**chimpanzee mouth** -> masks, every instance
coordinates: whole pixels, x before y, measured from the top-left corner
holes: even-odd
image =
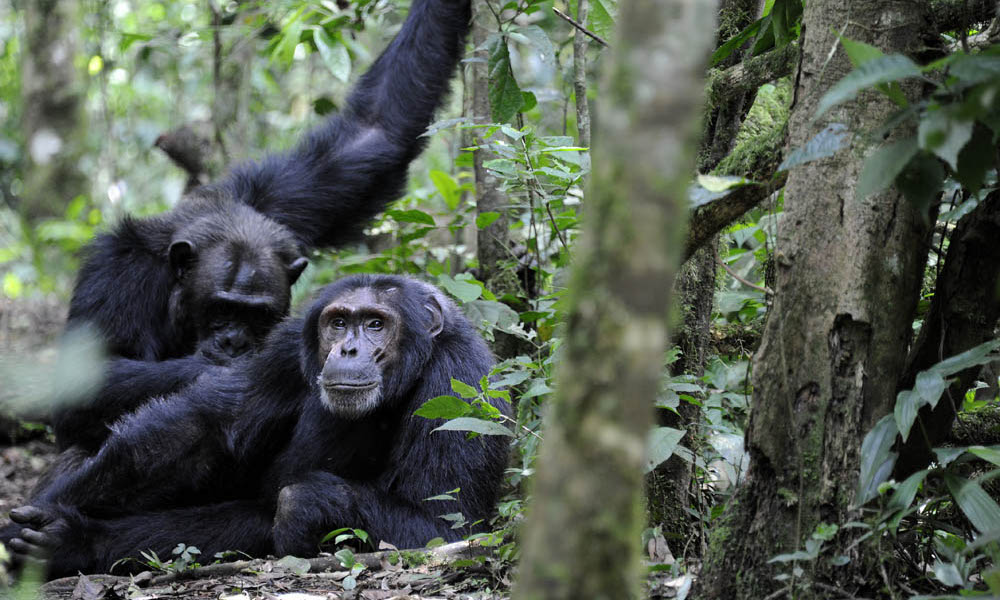
[[[378,386],[380,382],[374,381],[369,382],[346,382],[324,383],[324,387],[328,390],[335,391],[345,391],[352,392],[368,390],[372,389]]]

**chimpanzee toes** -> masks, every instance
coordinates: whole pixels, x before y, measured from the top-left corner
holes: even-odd
[[[40,508],[29,505],[10,510],[10,518],[13,522],[33,528],[41,528],[48,524],[53,520],[51,515],[46,511]]]

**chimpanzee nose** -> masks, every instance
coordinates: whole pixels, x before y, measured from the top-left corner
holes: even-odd
[[[250,349],[250,341],[245,332],[239,331],[230,331],[223,334],[218,340],[218,344],[221,350],[229,356],[234,358],[243,354]]]

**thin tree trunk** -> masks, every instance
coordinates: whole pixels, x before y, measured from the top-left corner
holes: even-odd
[[[521,598],[637,598],[639,581],[638,538],[643,522],[640,495],[647,432],[662,370],[668,302],[683,239],[682,228],[686,213],[686,188],[694,162],[693,127],[701,100],[701,82],[715,10],[714,2],[703,0],[635,0],[623,3],[603,116],[585,225],[570,285],[565,350],[535,481],[534,502],[526,527],[520,579],[515,596]]]
[[[34,0],[24,3],[25,41],[22,66],[23,126],[28,155],[20,213],[31,223],[42,218],[62,215],[70,201],[78,195],[89,192],[88,181],[79,168],[79,161],[85,141],[86,128],[83,114],[84,88],[83,76],[73,64],[81,48],[76,27],[82,18],[77,12],[78,3],[70,0]]]
[[[754,363],[754,395],[747,438],[751,461],[748,479],[722,521],[713,531],[713,542],[700,583],[704,598],[764,598],[780,589],[796,598],[827,598],[829,587],[803,586],[801,579],[774,580],[778,568],[789,572],[792,566],[765,562],[775,555],[802,548],[819,523],[841,524],[851,520],[850,506],[857,486],[860,441],[876,420],[890,411],[905,358],[899,350],[907,346],[924,266],[929,226],[913,205],[894,190],[859,200],[854,195],[864,157],[875,148],[864,145],[864,132],[873,129],[896,109],[887,99],[871,91],[815,121],[815,109],[822,94],[852,68],[838,42],[837,33],[878,46],[888,53],[918,50],[922,3],[884,0],[849,4],[832,0],[817,0],[806,3],[799,79],[789,127],[791,146],[799,146],[832,121],[846,123],[857,135],[853,146],[828,159],[792,170],[785,191],[785,214],[779,225],[776,259],[776,295]],[[871,546],[849,546],[857,530],[845,530],[827,545],[821,560],[799,563],[809,577],[849,595],[883,587],[882,572],[863,549]],[[836,569],[824,558],[846,554],[852,561]]]

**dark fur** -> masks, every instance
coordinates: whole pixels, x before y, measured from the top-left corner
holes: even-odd
[[[213,361],[191,356],[202,342],[196,322],[203,307],[189,297],[190,288],[206,282],[180,279],[168,256],[173,241],[191,240],[197,253],[223,245],[250,248],[249,271],[280,258],[289,263],[308,248],[340,245],[359,237],[366,222],[403,192],[408,166],[426,144],[422,135],[445,97],[453,71],[461,55],[470,15],[469,0],[415,0],[400,33],[355,86],[342,112],[308,135],[296,150],[237,168],[219,183],[197,189],[174,210],[151,218],[128,217],[90,244],[71,302],[68,328],[87,323],[97,327],[113,357],[130,360],[110,362],[106,388],[92,400],[55,414],[55,429],[61,449],[74,445],[93,452],[107,434],[107,426],[117,417],[135,409],[152,396],[171,393],[200,375]],[[287,311],[287,290],[297,273],[285,277],[273,264],[266,283],[276,297],[273,309]],[[257,250],[271,255],[259,259]]]
[[[199,547],[205,557],[224,550],[240,550],[253,555],[315,555],[319,539],[330,530],[343,526],[364,528],[373,538],[404,547],[419,547],[438,535],[451,542],[483,525],[455,530],[437,515],[462,512],[470,522],[487,518],[493,508],[506,459],[507,438],[486,436],[467,441],[460,432],[430,432],[441,423],[411,415],[426,399],[451,393],[451,377],[474,385],[489,373],[493,360],[488,348],[459,310],[432,286],[396,276],[355,276],[327,286],[303,319],[291,319],[275,329],[259,354],[213,379],[204,379],[165,401],[150,402],[118,425],[99,453],[78,470],[60,477],[39,495],[34,515],[19,518],[27,528],[11,546],[18,552],[38,551],[27,544],[51,548],[50,576],[109,570],[113,562],[151,548],[164,558],[178,542]],[[324,307],[349,290],[397,288],[391,304],[404,317],[398,358],[387,371],[380,406],[366,417],[350,421],[333,415],[321,403],[318,379],[326,356],[318,356],[317,320]],[[444,316],[440,334],[431,335],[433,315],[426,308],[432,297]],[[424,501],[460,487],[456,501]],[[496,406],[506,413],[510,407],[498,400]]]

